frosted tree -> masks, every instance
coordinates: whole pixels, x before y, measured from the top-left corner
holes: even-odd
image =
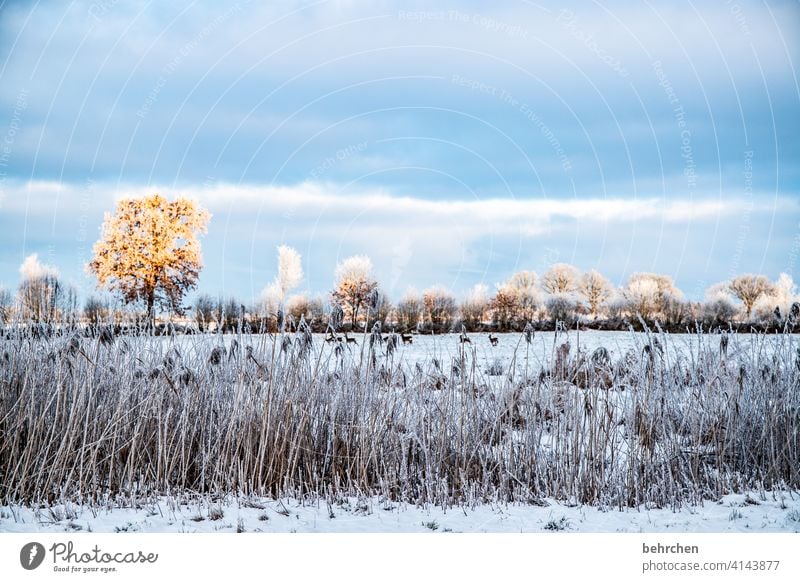
[[[275,283],[275,287],[281,299],[285,300],[289,292],[296,288],[303,279],[303,272],[300,254],[294,249],[284,245],[278,246],[278,271]]]
[[[733,279],[729,284],[729,290],[735,297],[741,301],[745,309],[745,316],[748,321],[750,319],[754,305],[759,298],[764,295],[770,295],[774,292],[774,287],[766,277],[762,275],[744,274]]]
[[[580,281],[579,290],[589,307],[590,313],[592,317],[596,317],[600,307],[608,301],[612,296],[614,289],[611,283],[605,277],[595,270],[591,270],[583,274]]]
[[[495,294],[491,302],[491,306],[493,319],[496,325],[501,329],[507,328],[517,314],[519,307],[518,302],[519,296],[516,290],[507,284],[503,284],[498,286]]]
[[[770,287],[769,292],[759,296],[754,303],[752,308],[752,312],[754,319],[766,323],[773,319],[780,321],[784,320],[790,315],[792,304],[798,302],[800,299],[797,294],[796,286],[791,276],[785,273],[781,273],[778,278]]]
[[[574,294],[578,289],[580,277],[580,273],[576,267],[565,263],[555,263],[542,277],[542,288],[550,295]]]
[[[0,285],[0,326],[10,322],[13,303],[13,299],[10,291],[4,287]]]
[[[506,282],[505,286],[507,290],[515,295],[516,311],[514,315],[526,322],[533,321],[536,311],[541,303],[541,299],[537,284],[537,276],[535,272],[529,271],[521,271],[516,273]]]
[[[275,282],[272,282],[263,289],[261,293],[261,305],[264,311],[269,314],[274,314],[280,309],[282,301],[282,296],[280,288]]]
[[[181,197],[171,202],[157,193],[143,198],[129,198],[118,201],[114,215],[106,213],[100,240],[93,246],[94,257],[87,267],[96,277],[100,286],[117,293],[128,303],[142,302],[146,308],[148,321],[152,324],[155,318],[155,307],[160,305],[178,313],[183,311],[181,303],[185,294],[195,286],[202,266],[202,257],[198,235],[205,233],[211,215],[194,201]]]
[[[416,326],[419,322],[422,311],[422,301],[420,296],[416,289],[409,288],[398,303],[395,309],[398,325],[403,329],[407,330]]]
[[[24,260],[19,269],[21,281],[18,291],[18,296],[22,317],[37,323],[51,323],[57,319],[61,309],[72,294],[66,290],[59,277],[58,270],[54,267],[41,263],[38,258],[38,254],[33,253]]]
[[[737,310],[735,303],[735,298],[731,295],[728,283],[716,283],[708,288],[705,294],[705,300],[700,308],[700,317],[704,323],[710,326],[723,326],[729,323],[733,319],[736,314]]]
[[[268,319],[274,316],[279,325],[283,319],[280,314],[284,313],[289,292],[295,289],[303,279],[303,272],[300,254],[294,249],[284,245],[277,247],[278,257],[278,267],[276,276],[273,282],[263,289],[261,295],[261,307]]]
[[[463,323],[470,329],[474,329],[480,325],[489,306],[488,289],[486,285],[482,284],[476,284],[467,294],[461,306],[461,311]]]
[[[628,282],[628,283],[622,291],[627,303],[628,309],[634,313],[637,313],[646,318],[652,317],[658,308],[659,299],[658,286],[655,280],[649,279],[639,278]]]
[[[433,328],[449,328],[457,311],[455,298],[451,292],[442,286],[435,286],[425,290],[422,295],[422,302],[425,313],[430,323]]]
[[[722,300],[732,303],[735,301],[735,297],[731,293],[729,283],[725,282],[721,282],[713,285],[708,288],[705,293],[705,300],[708,302],[712,302]]]
[[[377,289],[378,284],[373,275],[372,261],[368,257],[361,255],[356,255],[348,258],[339,263],[335,270],[335,287],[332,293],[332,299],[335,304],[341,307],[350,318],[352,326],[355,326],[361,309]]]
[[[671,277],[652,273],[635,273],[629,277],[627,285],[623,288],[622,293],[626,301],[629,310],[640,315],[644,318],[652,318],[665,312],[670,304],[681,299],[683,294],[676,288]]]

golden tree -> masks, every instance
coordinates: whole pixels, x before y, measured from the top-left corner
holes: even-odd
[[[153,322],[157,304],[179,313],[183,310],[181,304],[184,294],[195,286],[202,266],[202,258],[198,235],[205,232],[211,215],[192,200],[179,198],[172,202],[157,194],[141,198],[120,199],[113,215],[106,213],[100,240],[93,246],[94,257],[87,267],[97,278],[100,286],[119,293],[127,303],[143,302],[147,310],[148,322]]]

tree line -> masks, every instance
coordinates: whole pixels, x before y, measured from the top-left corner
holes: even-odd
[[[15,294],[0,286],[0,323],[23,322],[90,326],[129,324],[159,329],[157,313],[190,331],[242,331],[257,332],[295,329],[303,323],[314,331],[368,329],[377,322],[392,330],[442,333],[455,330],[478,331],[516,331],[530,324],[539,329],[576,326],[613,330],[655,323],[668,330],[736,328],[765,330],[794,329],[800,314],[800,301],[792,277],[782,273],[775,282],[756,274],[743,274],[709,288],[703,301],[688,301],[669,276],[653,273],[635,273],[619,288],[594,269],[584,272],[566,263],[554,263],[543,274],[523,270],[491,288],[480,283],[460,298],[440,285],[420,291],[410,289],[395,303],[382,291],[369,258],[361,254],[343,259],[335,268],[333,286],[326,296],[311,297],[294,292],[304,279],[300,253],[287,246],[278,246],[278,268],[274,281],[265,288],[260,298],[248,305],[232,297],[197,296],[190,308],[183,304],[187,294],[195,288],[203,265],[199,236],[206,232],[211,215],[194,201],[182,198],[171,202],[159,195],[120,200],[114,214],[107,214],[87,270],[97,279],[98,288],[109,292],[106,296],[92,295],[79,307],[76,289],[63,283],[56,268],[41,263],[36,254],[27,257],[20,268],[21,281]]]

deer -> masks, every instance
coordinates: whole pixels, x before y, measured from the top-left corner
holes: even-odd
[[[352,338],[348,336],[347,332],[345,332],[344,335],[345,342],[348,344],[354,344],[358,345],[356,338]]]
[[[413,344],[413,336],[409,334],[402,334],[401,332],[401,337],[403,344]]]
[[[488,338],[492,346],[497,346],[499,341],[499,338],[495,337],[492,333],[490,333]]]
[[[469,337],[464,333],[462,333],[462,334],[459,338],[461,344],[469,343],[471,344],[472,343]]]

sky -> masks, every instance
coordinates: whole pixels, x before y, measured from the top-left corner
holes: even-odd
[[[460,294],[479,282],[492,287],[519,270],[543,272],[556,261],[601,271],[619,286],[634,272],[655,271],[672,276],[688,298],[699,299],[710,285],[747,272],[797,275],[800,240],[800,92],[797,73],[800,15],[798,2],[581,2],[566,11],[556,2],[357,2],[349,0],[167,3],[99,0],[66,2],[3,2],[0,8],[0,284],[15,288],[23,260],[33,252],[87,296],[97,284],[84,270],[104,217],[120,198],[154,193],[195,198],[214,215],[203,243],[204,264],[198,290],[253,301],[275,277],[277,245],[288,244],[302,253],[305,273],[302,291],[322,295],[331,289],[336,262],[356,253],[370,256],[383,289],[396,300],[408,289],[441,284]]]

